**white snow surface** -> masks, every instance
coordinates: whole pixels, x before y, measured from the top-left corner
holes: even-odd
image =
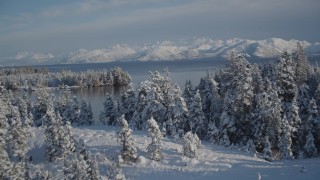
[[[164,41],[153,43],[149,43],[139,46],[131,46],[124,44],[120,45],[118,44],[108,48],[87,50],[88,49],[81,49],[71,52],[64,52],[61,54],[43,53],[23,52],[16,53],[15,60],[26,59],[35,61],[38,60],[46,60],[51,62],[72,64],[77,63],[90,63],[101,62],[124,61],[129,61],[133,60],[144,61],[175,60],[217,57],[226,57],[229,53],[233,51],[237,53],[245,53],[253,57],[264,58],[271,58],[278,57],[285,50],[291,52],[296,49],[297,43],[298,42],[304,47],[307,54],[310,55],[320,55],[320,46],[318,42],[314,43],[310,43],[306,41],[301,41],[292,39],[290,40],[286,40],[279,38],[272,38],[261,40],[252,40],[235,38],[227,40],[211,40],[213,39],[202,37],[204,38],[197,38],[185,39],[174,41]]]
[[[146,131],[134,131],[132,136],[135,140],[138,151],[138,158],[135,164],[121,165],[124,173],[127,179],[132,180],[136,179],[143,180],[158,180],[182,179],[186,180],[199,179],[235,179],[256,180],[260,175],[262,179],[282,180],[287,179],[295,180],[296,179],[309,179],[307,180],[319,179],[320,175],[320,158],[296,160],[277,161],[269,162],[236,149],[227,148],[204,141],[197,151],[197,158],[193,159],[183,157],[182,142],[171,139],[166,137],[162,139],[163,143],[163,147],[164,159],[159,162],[153,161],[147,158],[147,147],[151,140]],[[77,127],[73,128],[72,133],[75,139],[83,139],[86,145],[87,150],[97,157],[100,171],[102,175],[101,179],[106,179],[106,166],[108,163],[105,158],[106,157],[111,160],[119,155],[121,147],[117,141],[116,134],[119,130],[119,127],[101,126],[89,126],[87,127]],[[64,161],[59,161],[55,163],[51,164],[46,161],[44,155],[44,138],[43,129],[39,128],[34,128],[35,137],[30,142],[31,149],[28,154],[33,156],[32,167],[37,166],[49,170],[55,179],[62,179],[63,175],[62,166]]]

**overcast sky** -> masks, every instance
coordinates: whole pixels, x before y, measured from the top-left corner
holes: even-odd
[[[116,43],[139,44],[161,40],[172,40],[193,37],[209,37],[213,39],[228,39],[234,37],[259,40],[274,37],[290,39],[306,40],[310,42],[316,42],[320,40],[320,0],[103,0],[4,0],[0,0],[0,58],[11,56],[20,51],[47,52],[55,52],[75,50],[81,48],[91,49],[96,48],[104,48]]]

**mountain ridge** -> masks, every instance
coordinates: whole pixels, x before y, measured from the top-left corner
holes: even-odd
[[[174,41],[160,41],[153,43],[148,43],[138,46],[130,46],[126,44],[117,44],[108,48],[96,49],[91,50],[81,49],[70,52],[53,54],[55,53],[29,52],[18,52],[13,60],[19,63],[27,62],[33,64],[67,64],[90,63],[98,63],[120,61],[159,61],[182,60],[205,58],[226,57],[230,52],[245,53],[253,57],[260,58],[276,58],[285,50],[291,52],[295,50],[298,42],[304,47],[307,54],[311,56],[320,55],[320,42],[313,43],[293,39],[289,40],[285,40],[280,38],[270,38],[262,40],[255,40],[235,38],[224,40],[214,40],[204,37],[200,38],[185,39]]]

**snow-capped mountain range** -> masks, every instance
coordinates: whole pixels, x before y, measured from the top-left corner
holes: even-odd
[[[76,51],[58,54],[50,53],[19,52],[15,57],[16,60],[20,60],[24,59],[30,62],[52,63],[64,63],[68,64],[79,63],[94,63],[101,62],[124,61],[151,61],[174,60],[181,60],[217,57],[225,57],[232,51],[239,53],[246,53],[252,57],[263,58],[271,58],[278,57],[283,50],[288,50],[289,52],[295,49],[298,41],[304,48],[306,52],[309,56],[320,55],[320,43],[310,43],[306,41],[292,40],[285,40],[278,38],[273,38],[262,40],[250,40],[237,38],[221,41],[223,40],[213,40],[209,38],[193,38],[191,39],[186,39],[175,41],[165,41],[145,44],[140,46],[130,46],[125,44],[119,45],[115,45],[109,48],[89,50],[85,49],[80,49]]]

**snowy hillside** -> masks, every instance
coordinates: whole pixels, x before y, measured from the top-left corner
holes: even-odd
[[[215,57],[226,57],[229,53],[233,51],[237,53],[243,52],[248,54],[253,57],[262,58],[271,58],[278,57],[283,50],[287,50],[290,52],[295,49],[298,41],[309,55],[320,55],[320,43],[315,43],[313,44],[306,41],[292,40],[284,40],[280,38],[273,38],[262,40],[249,40],[236,38],[223,41],[221,40],[213,40],[209,38],[193,38],[191,39],[186,39],[175,41],[165,41],[145,44],[140,46],[116,45],[108,48],[88,50],[86,49],[81,49],[71,52],[66,52],[58,54],[48,53],[22,52],[16,53],[15,60],[27,60],[32,61],[35,63],[41,61],[43,63],[65,63],[69,64],[80,63],[110,62],[115,61],[129,61],[133,60],[144,61],[175,60]]]
[[[158,163],[147,158],[147,147],[151,140],[144,131],[134,131],[133,135],[138,151],[138,162],[133,165],[121,165],[123,172],[127,179],[132,180],[137,179],[141,180],[146,179],[164,179],[168,180],[173,179],[183,179],[187,180],[196,179],[236,179],[257,180],[260,174],[261,179],[306,179],[310,180],[317,179],[320,175],[320,158],[285,161],[277,161],[269,162],[237,149],[226,148],[204,141],[198,150],[196,159],[191,159],[183,156],[182,149],[182,144],[180,140],[175,141],[170,138],[163,138],[163,147],[164,159]],[[77,139],[83,139],[86,145],[87,150],[97,157],[99,168],[101,173],[105,178],[107,169],[106,165],[111,162],[105,159],[106,157],[111,160],[117,157],[120,152],[121,146],[117,141],[116,134],[119,130],[119,127],[103,126],[91,126],[87,127],[73,128],[72,135]],[[63,178],[62,163],[49,164],[44,157],[44,139],[38,137],[44,137],[42,128],[34,128],[36,138],[32,139],[30,143],[32,148],[28,154],[33,156],[32,167],[41,167],[48,170],[52,173],[54,179]]]

